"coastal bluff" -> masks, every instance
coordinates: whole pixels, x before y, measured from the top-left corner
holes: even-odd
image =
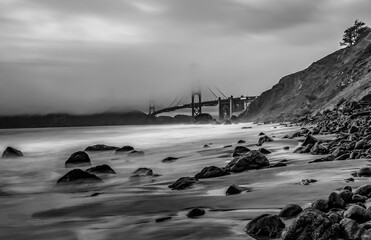
[[[251,103],[249,107],[240,117],[249,121],[263,122],[292,120],[295,117],[317,112],[334,107],[341,99],[345,99],[349,101],[358,100],[369,93],[371,90],[371,31],[370,27],[359,39],[353,46],[343,48],[311,64],[308,68],[284,77],[275,85],[271,89],[264,92],[255,100]]]

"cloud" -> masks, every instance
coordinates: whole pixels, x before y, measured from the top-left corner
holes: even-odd
[[[282,76],[304,68],[314,61],[337,49],[343,30],[357,18],[370,24],[371,20],[368,13],[371,3],[366,0],[213,0],[140,0],[136,1],[122,0],[113,1],[91,0],[9,0],[0,2],[0,103],[0,114],[13,114],[39,112],[44,113],[57,111],[80,113],[103,111],[131,106],[145,108],[149,97],[154,94],[160,104],[167,105],[178,95],[185,95],[185,99],[189,99],[192,82],[197,78],[209,86],[218,85],[227,95],[258,94],[275,84]],[[194,65],[198,66],[196,76],[192,69]]]

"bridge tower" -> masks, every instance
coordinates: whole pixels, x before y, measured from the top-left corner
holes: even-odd
[[[201,96],[201,90],[199,89],[195,91],[192,91],[191,103],[192,113],[192,117],[195,117],[202,113]],[[198,99],[198,103],[195,102],[195,98],[197,97]]]
[[[152,115],[155,111],[155,101],[151,99],[149,103],[149,115]]]

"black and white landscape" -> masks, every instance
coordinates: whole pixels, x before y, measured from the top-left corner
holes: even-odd
[[[0,2],[0,239],[104,240],[109,239],[196,239],[367,240],[371,239],[371,39],[371,2],[364,0],[325,0],[321,1],[289,0],[134,0],[101,1],[97,0],[11,0]]]

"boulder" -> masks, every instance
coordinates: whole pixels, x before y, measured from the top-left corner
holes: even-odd
[[[65,163],[65,167],[83,166],[91,166],[91,162],[89,156],[86,152],[80,151],[73,153]]]
[[[271,238],[275,238],[280,237],[282,232],[285,227],[285,225],[280,218],[276,215],[267,214],[263,214],[255,218],[249,222],[246,226],[246,233],[253,236],[267,236]]]
[[[288,228],[282,239],[285,240],[318,240],[337,239],[339,231],[339,225],[333,222],[328,218],[326,214],[316,209],[311,208],[307,208],[301,213],[299,215],[295,220],[292,225]]]
[[[278,215],[278,216],[283,218],[287,218],[287,219],[295,217],[303,211],[303,210],[299,205],[295,204],[289,204],[282,209]]]
[[[209,166],[211,167],[206,167],[201,170],[201,172],[197,173],[194,177],[199,179],[202,178],[210,178],[223,176],[228,174],[230,174],[223,169],[215,166]]]
[[[12,147],[7,147],[4,151],[2,155],[2,158],[12,158],[23,157],[23,153],[19,150]]]
[[[348,218],[345,218],[341,220],[340,225],[340,236],[342,239],[355,240],[361,240],[363,235],[365,231],[365,229],[360,226],[356,221]]]
[[[367,185],[363,185],[354,190],[354,194],[358,194],[364,196],[366,196],[371,193],[371,185],[365,184]]]
[[[260,137],[258,141],[258,144],[256,145],[260,146],[265,142],[269,142],[273,141],[273,139],[265,135],[261,137]]]
[[[152,169],[148,168],[139,168],[132,173],[132,177],[140,177],[149,176],[153,176],[153,172]]]
[[[234,155],[236,156],[241,155],[245,153],[247,153],[251,151],[251,150],[246,147],[242,146],[239,146],[235,147],[233,154]]]
[[[328,205],[329,209],[334,208],[341,208],[341,209],[345,207],[345,202],[340,196],[337,192],[332,192],[329,196],[328,201]]]
[[[361,168],[359,171],[358,169],[357,175],[360,177],[371,177],[371,168],[369,167],[365,167]]]
[[[264,148],[260,148],[257,150],[264,154],[269,154],[272,152]]]
[[[258,169],[266,167],[269,167],[269,162],[265,155],[256,150],[252,150],[246,155],[239,158],[234,159],[226,165],[226,169],[230,170],[232,172],[241,172],[252,169]]]
[[[58,185],[65,184],[75,184],[86,183],[97,182],[101,181],[101,179],[95,175],[87,172],[80,169],[74,169],[70,171],[69,172],[59,179],[58,179],[57,183]]]
[[[227,197],[229,195],[235,195],[240,193],[244,190],[243,189],[236,185],[232,185],[227,189],[226,193]]]
[[[240,140],[236,143],[241,144],[246,142],[244,140]]]
[[[311,144],[313,145],[319,141],[310,134],[305,138],[305,139],[303,143],[302,142],[302,146],[308,146],[306,145]]]
[[[360,206],[356,205],[351,205],[344,213],[344,217],[347,218],[355,220],[358,223],[363,223],[368,221],[371,220],[371,216],[369,212],[364,208]]]
[[[109,146],[102,144],[98,144],[96,145],[89,146],[84,150],[87,151],[109,151],[116,150],[119,148],[114,146]]]
[[[355,133],[359,131],[359,128],[357,126],[353,125],[349,128],[349,134]]]
[[[97,173],[112,174],[116,174],[116,173],[109,165],[103,164],[104,165],[100,165],[93,167],[92,167],[86,170],[87,172],[92,173]]]
[[[120,153],[129,152],[134,150],[135,149],[131,146],[126,145],[126,146],[121,147],[123,148],[118,148],[115,152],[116,154]]]
[[[170,163],[175,161],[179,158],[173,157],[167,157],[161,161],[164,163]]]
[[[316,209],[323,212],[327,212],[328,208],[328,201],[327,201],[323,199],[319,199],[315,200],[312,204],[312,208],[315,209]]]
[[[204,210],[200,208],[195,208],[191,210],[187,213],[187,217],[192,218],[197,218],[204,215],[205,214],[205,210]]]
[[[181,178],[180,178],[176,181],[170,185],[168,187],[173,190],[183,190],[190,187],[195,183],[199,181],[198,180],[197,178],[189,177],[183,177]]]
[[[343,199],[345,203],[349,203],[353,201],[352,200],[353,195],[352,191],[346,190],[348,189],[344,189],[340,191],[339,194],[340,198],[342,198]]]

